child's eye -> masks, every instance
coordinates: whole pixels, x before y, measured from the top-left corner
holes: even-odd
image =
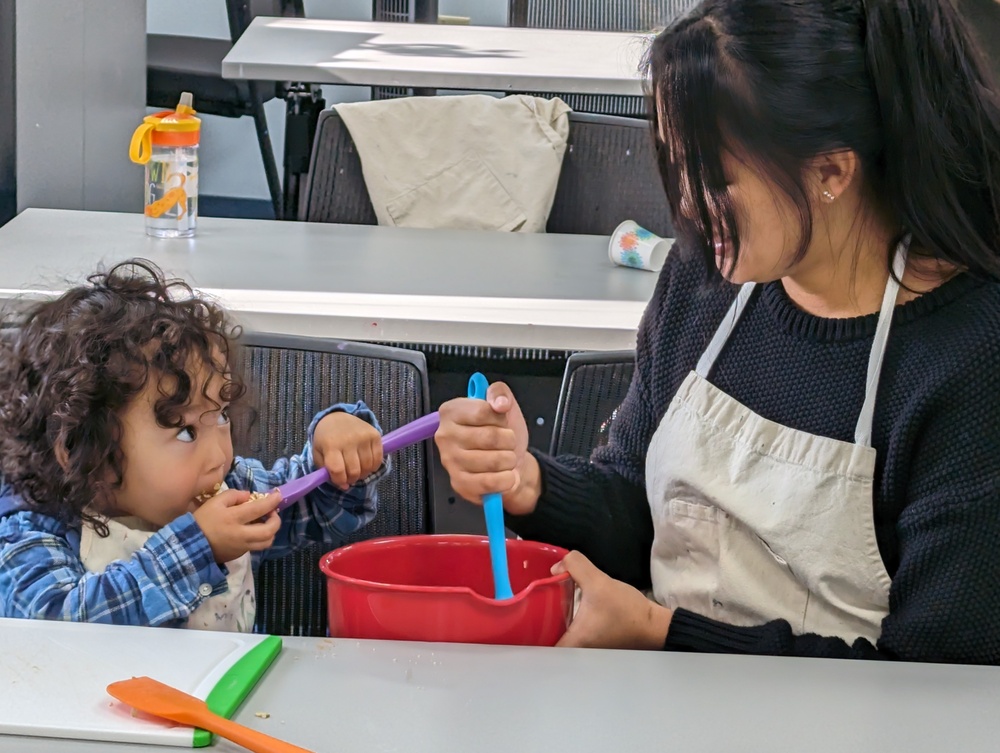
[[[219,412],[218,425],[222,426],[228,424],[230,421],[229,407],[225,407]]]
[[[180,429],[175,437],[180,441],[187,443],[194,442],[196,435],[196,431],[195,427],[189,425]]]

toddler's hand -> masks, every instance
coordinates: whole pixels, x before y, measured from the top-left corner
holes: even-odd
[[[318,467],[325,467],[330,475],[331,483],[341,489],[346,490],[378,470],[383,460],[382,438],[378,431],[366,421],[344,412],[334,412],[324,417],[316,427],[313,440],[313,452],[314,464]]]
[[[280,501],[280,495],[273,493],[253,499],[250,491],[226,490],[206,501],[192,514],[208,541],[217,562],[223,563],[236,559],[249,551],[260,551],[270,547],[282,522],[276,509]]]

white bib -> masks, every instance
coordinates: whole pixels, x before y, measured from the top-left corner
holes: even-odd
[[[256,613],[254,583],[250,552],[226,563],[228,591],[206,598],[190,615],[185,624],[187,628],[239,632],[252,632]],[[81,560],[88,572],[102,573],[112,562],[129,559],[157,530],[138,517],[127,516],[104,519],[109,531],[109,537],[99,537],[89,525],[82,526],[80,552]],[[219,491],[227,489],[224,483]]]

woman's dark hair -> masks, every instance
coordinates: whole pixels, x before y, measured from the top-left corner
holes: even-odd
[[[995,79],[950,0],[707,0],[667,28],[653,41],[646,60],[654,134],[666,133],[666,144],[657,138],[660,168],[678,235],[690,249],[702,252],[709,270],[714,270],[714,242],[730,237],[735,257],[739,252],[738,210],[727,194],[722,158],[725,149],[749,158],[796,207],[801,223],[800,259],[812,239],[813,222],[803,176],[804,166],[819,155],[852,149],[860,159],[864,189],[898,226],[899,237],[912,232],[915,253],[943,260],[981,276],[1000,279],[1000,110]]]
[[[167,279],[155,265],[145,260],[130,260],[89,276],[88,282],[30,310],[12,337],[0,338],[0,470],[5,480],[30,506],[68,523],[88,522],[104,536],[107,528],[88,508],[100,512],[121,485],[125,461],[120,446],[122,431],[120,414],[153,378],[161,395],[153,405],[157,422],[163,427],[181,427],[183,412],[198,388],[189,374],[197,364],[222,376],[221,398],[227,401],[239,400],[246,391],[235,370],[229,371],[234,339],[238,334],[218,305],[198,297],[184,281]]]

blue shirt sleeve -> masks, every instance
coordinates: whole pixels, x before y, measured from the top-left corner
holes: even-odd
[[[373,519],[377,510],[377,484],[391,469],[388,455],[379,470],[344,492],[327,482],[281,512],[282,524],[271,547],[264,552],[254,553],[255,559],[278,559],[314,542],[334,547],[343,543],[349,535],[361,529]],[[323,418],[333,412],[346,412],[364,420],[381,432],[381,428],[371,410],[363,402],[337,404],[317,414],[309,425],[306,444],[301,453],[277,460],[269,470],[259,460],[238,457],[225,483],[231,488],[265,493],[282,484],[316,471],[313,459],[312,445],[316,427]]]
[[[226,591],[226,574],[215,562],[207,540],[191,515],[187,514],[158,531],[129,559],[112,563],[101,573],[88,572],[81,561],[79,532],[48,516],[27,510],[21,510],[0,519],[0,616],[131,625],[180,626],[207,597]]]
[[[131,558],[113,563],[100,573],[87,572],[80,558],[80,531],[46,515],[16,506],[0,517],[0,617],[37,618],[130,625],[181,626],[206,598],[226,591],[226,570],[216,563],[208,541],[190,513],[159,530]],[[273,546],[262,555],[268,558],[281,557],[314,541],[334,546],[371,521],[376,512],[378,483],[390,470],[388,457],[378,471],[345,492],[326,483],[281,513],[283,520]],[[226,480],[231,488],[262,492],[315,470],[312,458],[312,441],[317,423],[330,412],[343,411],[355,415],[381,430],[372,412],[363,403],[335,405],[317,415],[310,424],[307,443],[300,454],[278,460],[269,471],[257,460],[238,458]]]

